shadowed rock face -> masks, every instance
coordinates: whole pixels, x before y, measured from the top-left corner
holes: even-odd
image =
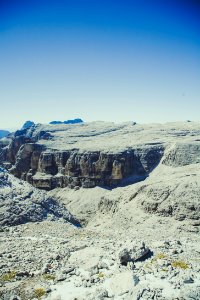
[[[150,171],[159,163],[163,153],[163,148],[161,147],[154,149],[137,149],[115,154],[97,152],[81,153],[77,150],[67,151],[50,151],[46,149],[41,145],[33,143],[28,143],[22,144],[19,148],[19,143],[14,142],[17,147],[13,149],[12,145],[7,152],[7,157],[13,165],[10,171],[17,177],[25,180],[37,187],[49,190],[56,187],[77,186],[81,186],[88,188],[98,185],[105,186],[110,186],[119,184],[124,179],[132,175],[136,175],[142,177],[147,176]]]
[[[174,128],[165,126],[164,129],[158,127],[152,126],[146,129],[141,126],[128,124],[114,125],[111,123],[92,123],[90,124],[68,125],[36,125],[22,131],[17,131],[12,141],[9,146],[3,149],[0,160],[2,165],[10,168],[11,173],[17,177],[27,181],[36,187],[48,190],[58,187],[64,187],[68,186],[72,187],[79,186],[90,188],[98,185],[103,186],[114,186],[133,181],[133,182],[143,180],[158,164],[163,156],[162,164],[177,166],[176,165],[193,163],[197,158],[196,154],[199,150],[199,142],[190,141],[173,145],[178,139],[189,138],[194,138],[194,133],[181,127],[175,133]],[[163,157],[165,149],[167,149],[165,157]],[[197,136],[200,130],[195,130]]]
[[[0,149],[6,147],[8,144],[9,146],[10,141],[11,140],[7,138],[3,138],[1,139],[0,140]]]
[[[71,186],[69,187],[82,186],[88,189],[97,185],[106,186],[111,186],[119,184],[125,179],[133,175],[143,178],[147,176],[159,162],[163,154],[164,149],[162,145],[155,145],[141,148],[131,149],[114,153],[99,151],[81,151],[77,149],[65,150],[60,151],[53,149],[48,149],[44,144],[40,144],[36,142],[45,134],[42,129],[35,137],[30,137],[29,132],[17,132],[15,138],[5,150],[6,153],[4,159],[12,165],[10,171],[17,177],[27,181],[36,187],[48,190],[58,187],[62,187]]]

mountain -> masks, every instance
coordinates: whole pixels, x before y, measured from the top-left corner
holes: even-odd
[[[63,121],[52,121],[48,124],[55,124],[53,125],[62,124],[74,124],[83,123],[83,120],[79,118],[76,119],[68,120],[61,122]]]
[[[63,124],[63,122],[61,121],[52,121],[48,124],[58,125],[56,124]]]
[[[47,300],[56,299],[122,299],[126,300],[139,299],[200,299],[200,278],[198,258],[199,256],[200,232],[200,122],[178,122],[162,124],[146,124],[93,122],[70,126],[63,124],[39,124],[15,133],[9,145],[0,150],[0,164],[9,170],[0,172],[0,220],[2,240],[0,251],[3,263],[0,269],[0,299],[26,299],[43,298]]]
[[[63,121],[65,122],[62,123],[67,124],[72,124],[83,123],[83,120],[79,118],[76,119]]]
[[[10,132],[6,130],[0,130],[0,138],[6,137],[9,133],[10,135]]]
[[[192,166],[200,163],[199,155],[200,147],[200,123],[172,123],[160,125],[134,125],[130,123],[118,124],[99,122],[92,123],[84,123],[82,127],[77,126],[68,128],[63,125],[38,125],[25,131],[18,131],[8,147],[2,150],[0,157],[2,166],[11,166],[10,172],[19,178],[26,180],[35,187],[46,190],[69,187],[74,188],[91,188],[99,186],[111,189],[120,186],[133,185],[138,182],[144,182],[145,186],[137,192],[137,199],[140,199],[142,209],[165,215],[173,215],[179,218],[197,218],[199,214],[198,201],[198,194],[200,190],[199,181],[199,172],[194,168],[195,176],[188,187],[188,192],[182,193],[178,186],[187,186],[189,179],[186,174],[191,172]],[[166,185],[166,179],[160,181],[160,188],[153,176],[157,172],[159,178],[169,178],[170,186]],[[191,205],[188,196],[193,189]],[[149,181],[150,188],[146,185]],[[174,203],[179,203],[178,208]],[[179,177],[182,171],[183,177]],[[154,188],[157,192],[154,196]]]
[[[25,130],[29,128],[34,125],[36,124],[32,121],[26,121],[23,125],[21,129],[21,130]]]

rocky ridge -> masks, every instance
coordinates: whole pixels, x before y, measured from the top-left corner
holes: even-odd
[[[72,124],[83,123],[83,120],[79,118],[75,118],[77,119],[71,119],[63,121],[52,121],[48,123],[51,124],[55,124],[53,125],[62,124]]]
[[[46,220],[50,220],[54,221],[57,220],[65,222],[69,222],[77,226],[79,225],[79,222],[69,213],[65,207],[57,202],[55,198],[49,197],[42,191],[37,190],[27,183],[22,181],[21,181],[8,173],[4,169],[0,168],[0,226],[12,226],[22,224],[29,222],[40,222]]]

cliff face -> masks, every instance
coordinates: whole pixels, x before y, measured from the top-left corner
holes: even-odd
[[[0,155],[1,165],[8,168],[13,175],[27,181],[36,187],[48,190],[58,187],[76,187],[81,186],[87,188],[93,187],[97,185],[104,186],[112,186],[131,183],[144,179],[159,163],[162,157],[165,165],[175,165],[181,163],[187,164],[191,160],[188,152],[188,148],[193,150],[193,156],[197,157],[194,152],[199,150],[199,146],[186,143],[170,148],[172,143],[181,137],[185,136],[190,137],[190,132],[181,127],[178,132],[174,132],[173,128],[162,128],[154,127],[146,128],[128,123],[119,125],[96,123],[80,125],[37,125],[25,130],[16,132],[14,138],[8,147],[4,148]],[[163,155],[166,148],[172,149],[163,158]],[[179,158],[179,151],[181,155]]]
[[[151,170],[159,163],[163,153],[163,148],[162,146],[143,149],[128,150],[120,153],[114,153],[92,152],[82,153],[77,150],[59,151],[51,150],[53,151],[47,150],[44,146],[34,143],[27,142],[25,138],[21,139],[26,143],[20,145],[19,139],[14,140],[8,148],[6,157],[8,162],[12,164],[10,171],[17,177],[27,181],[37,187],[49,190],[58,187],[62,187],[71,186],[69,187],[82,186],[88,188],[98,185],[105,186],[110,186],[120,184],[125,179],[132,175],[138,176],[138,178],[146,177]]]
[[[27,181],[36,187],[50,190],[57,187],[62,187],[71,186],[69,187],[81,186],[88,188],[98,185],[105,186],[111,186],[123,183],[123,181],[133,175],[133,180],[140,180],[148,175],[159,162],[163,154],[164,149],[162,145],[152,145],[144,147],[129,148],[128,150],[111,152],[107,151],[84,151],[77,149],[73,149],[61,150],[51,149],[45,145],[45,140],[52,139],[52,134],[43,130],[36,133],[28,131],[18,131],[10,144],[4,151],[3,165],[10,167],[10,172],[17,177]],[[37,142],[42,141],[42,144]]]

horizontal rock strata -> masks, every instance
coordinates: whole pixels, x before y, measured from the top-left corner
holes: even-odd
[[[59,187],[81,187],[90,188],[98,185],[111,187],[139,181],[147,177],[152,170],[160,163],[161,159],[163,164],[175,167],[199,162],[199,154],[200,144],[196,136],[200,136],[200,131],[196,125],[195,130],[191,131],[185,128],[190,125],[182,125],[175,131],[172,125],[161,128],[152,126],[145,128],[141,126],[133,124],[129,124],[114,125],[111,123],[97,123],[76,125],[35,125],[25,130],[16,131],[11,143],[0,152],[0,162],[2,166],[8,169],[17,177],[27,181],[36,187],[49,190]],[[182,142],[183,138],[187,141]]]

